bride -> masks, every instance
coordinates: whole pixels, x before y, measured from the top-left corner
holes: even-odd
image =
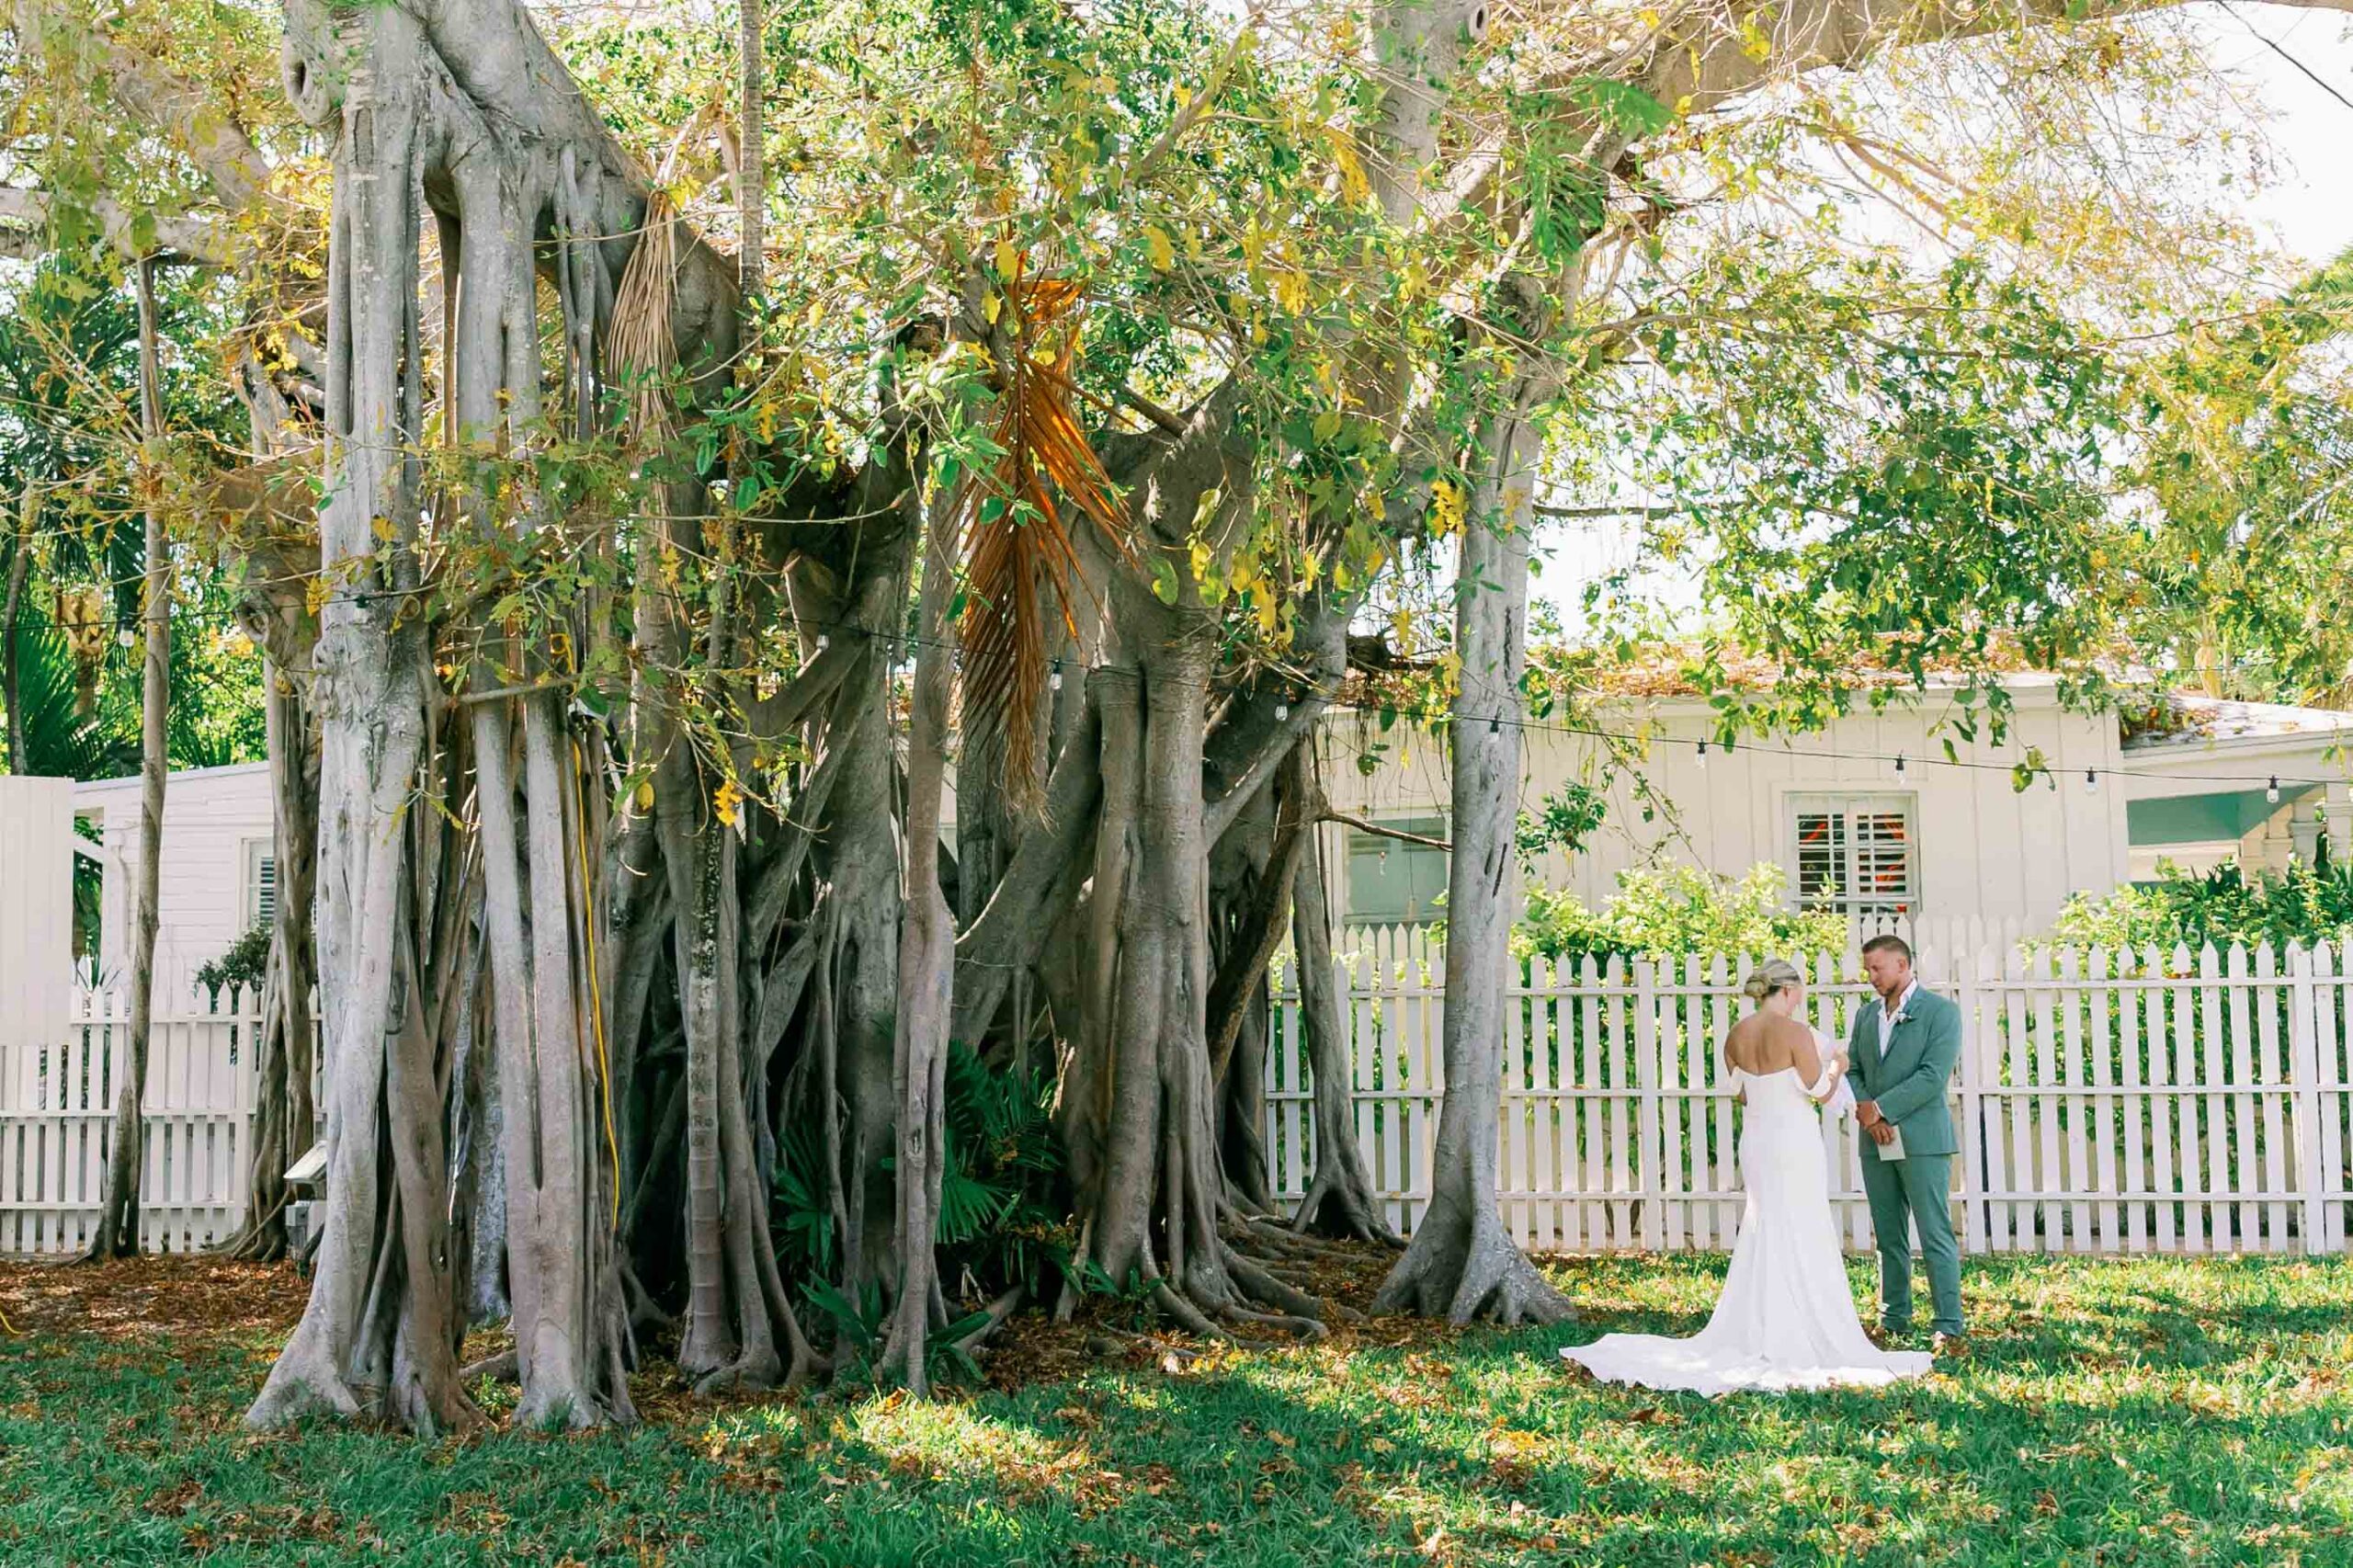
[[[1738,1154],[1748,1198],[1722,1295],[1705,1329],[1689,1339],[1617,1334],[1559,1353],[1601,1380],[1714,1395],[1743,1389],[1783,1390],[1881,1384],[1929,1371],[1929,1353],[1881,1351],[1865,1335],[1850,1294],[1831,1204],[1818,1105],[1843,1094],[1847,1057],[1800,1019],[1804,977],[1790,962],[1774,959],[1747,978],[1743,991],[1756,1005],[1723,1041],[1729,1085],[1745,1107]]]

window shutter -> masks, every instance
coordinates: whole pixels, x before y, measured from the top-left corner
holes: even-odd
[[[1908,795],[1798,796],[1790,801],[1796,901],[1802,905],[1857,915],[1905,915],[1916,914],[1917,892],[1913,797]]]
[[[1850,891],[1847,877],[1847,819],[1842,812],[1818,809],[1799,811],[1796,821],[1798,896],[1801,903],[1811,905],[1836,903],[1841,895]]]
[[[274,925],[277,897],[274,855],[265,851],[256,856],[254,883],[254,923]]]

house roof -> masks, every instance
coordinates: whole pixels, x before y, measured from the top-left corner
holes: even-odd
[[[2353,714],[2341,710],[2212,698],[2198,692],[2169,692],[2157,708],[2125,735],[2124,748],[2137,752],[2196,749],[2309,739],[2323,744],[2353,733]]]
[[[1593,649],[1552,643],[1530,645],[1527,660],[1536,678],[1552,682],[1558,692],[1598,701],[1701,702],[1723,691],[1762,696],[1790,684],[1792,672],[1770,658],[1719,650],[1711,681],[1696,645],[1654,643],[1628,658],[1608,657]],[[1378,637],[1351,639],[1352,668],[1338,698],[1342,705],[1372,708],[1398,699],[1431,673],[1428,662],[1393,658]],[[1914,688],[1915,677],[1908,668],[1858,663],[1836,673],[1834,684],[1855,694]],[[2055,691],[2061,676],[2028,667],[2013,655],[1997,650],[1987,670],[2011,694]],[[1956,666],[1931,665],[1925,674],[1926,692],[1951,692],[1968,684],[1972,676]]]

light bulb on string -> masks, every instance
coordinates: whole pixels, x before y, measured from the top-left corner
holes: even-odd
[[[2279,802],[2281,796],[2279,779],[2274,775],[2268,781],[2265,797],[2268,803],[2276,804]]]
[[[1274,716],[1277,722],[1287,722],[1290,712],[1290,706],[1286,700],[1279,700],[1274,710]]]
[[[1893,771],[1897,779],[1902,780],[1906,778],[1906,758],[1904,754],[1898,753],[1894,760]]]
[[[1053,661],[1050,676],[1050,689],[1058,693],[1063,687],[1063,661],[1059,658]]]
[[[820,632],[815,641],[815,649],[821,653],[828,649],[830,641],[828,633]]]
[[[1705,738],[1697,742],[1696,756],[1696,766],[1703,770],[1707,767],[1710,749],[1710,744]]]
[[[2086,793],[2097,793],[2098,785],[2097,774],[2096,769],[2086,768],[2085,775],[2085,786]]]

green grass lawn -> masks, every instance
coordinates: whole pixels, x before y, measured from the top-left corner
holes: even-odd
[[[1722,1276],[1720,1257],[1574,1261],[1557,1268],[1586,1320],[1556,1330],[1448,1335],[1207,1357],[1174,1376],[1151,1358],[1087,1360],[1064,1376],[918,1407],[892,1398],[777,1401],[699,1411],[671,1400],[631,1434],[430,1441],[325,1426],[256,1437],[236,1426],[282,1323],[83,1332],[59,1322],[0,1341],[0,1563],[128,1562],[1212,1563],[2353,1563],[2353,1268],[2308,1261],[1971,1261],[1974,1355],[1951,1372],[1889,1392],[1700,1400],[1574,1383],[1552,1350],[1615,1329],[1694,1330]]]

